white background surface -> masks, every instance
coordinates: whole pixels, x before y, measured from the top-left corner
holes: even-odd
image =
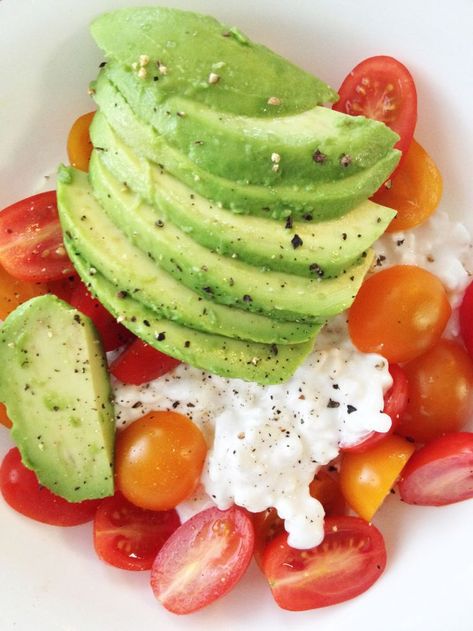
[[[375,521],[387,539],[389,562],[385,575],[369,592],[350,602],[320,611],[289,613],[278,609],[257,569],[253,567],[232,594],[199,613],[183,618],[166,613],[154,600],[145,573],[128,573],[107,567],[96,560],[92,546],[91,525],[70,529],[58,529],[37,524],[16,514],[0,501],[0,630],[5,631],[127,631],[131,629],[199,630],[314,629],[321,631],[471,631],[473,627],[473,501],[441,509],[407,507],[391,496]],[[433,156],[443,173],[445,186],[442,207],[473,226],[473,132],[470,113],[473,100],[473,0],[398,0],[384,3],[379,0],[243,0],[223,2],[216,0],[163,0],[163,4],[206,12],[231,23],[337,87],[346,73],[360,60],[373,54],[391,54],[404,62],[415,76],[419,97],[419,119],[416,136]],[[87,82],[95,76],[101,58],[87,32],[90,19],[104,10],[140,3],[105,0],[0,0],[0,208],[34,192],[44,175],[53,172],[58,161],[65,160],[65,140],[71,123],[77,116],[93,108],[87,94]],[[8,433],[0,430],[0,456],[10,447]]]

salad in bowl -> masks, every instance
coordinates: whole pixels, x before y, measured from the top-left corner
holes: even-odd
[[[469,231],[440,208],[442,178],[434,160],[416,139],[418,89],[409,68],[391,55],[372,55],[356,65],[335,92],[328,84],[251,39],[241,30],[194,12],[153,7],[112,11],[94,19],[90,32],[105,56],[88,88],[94,111],[78,117],[67,137],[68,163],[59,166],[56,187],[5,207],[0,216],[3,299],[2,306],[0,392],[3,420],[14,443],[1,465],[0,487],[7,504],[30,519],[58,526],[75,526],[93,521],[94,553],[108,565],[145,575],[158,602],[175,615],[210,610],[242,580],[253,557],[277,605],[287,611],[318,610],[379,589],[391,546],[378,523],[393,501],[428,506],[456,504],[472,496],[473,435],[468,431],[472,392],[472,249]]]

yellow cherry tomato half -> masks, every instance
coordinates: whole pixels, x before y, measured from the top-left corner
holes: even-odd
[[[117,487],[130,502],[144,509],[160,511],[172,509],[193,492],[199,481],[207,450],[206,442],[201,431],[189,418],[175,412],[150,412],[127,427],[118,434],[116,444],[115,466]]]
[[[352,452],[343,454],[341,462],[340,475],[340,484],[342,492],[347,502],[363,519],[370,521],[389,493],[407,462],[415,450],[414,445],[405,439],[396,435],[391,435],[384,441],[375,446],[367,452],[361,453]]]
[[[392,363],[400,363],[412,360],[433,347],[440,338],[451,314],[451,309],[446,291],[438,278],[429,272],[419,267],[408,265],[398,265],[375,274],[364,282],[349,312],[349,333],[354,344],[361,352],[380,353]]]
[[[48,288],[45,284],[19,280],[10,275],[4,268],[0,266],[0,319],[5,319],[10,312],[24,302],[34,297],[44,294],[48,292]]]
[[[67,151],[70,164],[80,170],[87,172],[88,170],[90,157],[93,146],[90,137],[89,131],[90,125],[94,116],[95,112],[90,112],[79,117],[73,124],[70,130],[67,141]]]
[[[395,209],[398,213],[389,226],[386,232],[394,232],[409,229],[422,223],[432,214],[439,204],[442,193],[442,177],[437,167],[429,155],[420,144],[413,140],[399,168],[392,179],[387,181],[375,194],[372,199],[379,204]]]

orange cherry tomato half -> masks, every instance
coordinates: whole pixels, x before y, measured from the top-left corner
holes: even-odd
[[[473,410],[473,361],[461,345],[451,340],[441,340],[436,346],[420,357],[403,366],[409,382],[409,398],[407,408],[401,416],[397,432],[421,443],[427,442],[448,432],[458,431],[469,419]]]
[[[361,594],[371,587],[381,575],[386,565],[386,550],[383,536],[377,528],[356,517],[344,516],[325,519],[324,527],[325,535],[323,542],[318,546],[308,550],[292,549],[287,542],[287,534],[282,534],[269,544],[263,557],[263,569],[268,581],[275,601],[283,609],[297,611],[319,608],[343,602]]]
[[[0,403],[0,424],[4,425],[8,429],[12,427],[12,424],[7,414],[7,412],[6,408],[4,404]]]
[[[439,279],[429,272],[419,267],[407,265],[399,265],[382,271],[368,278],[363,284],[349,312],[349,333],[354,344],[360,351],[380,353],[391,362],[407,362],[419,356],[431,348],[439,340],[451,314],[451,309],[445,289]]]
[[[344,453],[342,456],[340,472],[340,485],[346,500],[353,510],[366,521],[370,521],[383,502],[398,478],[407,462],[415,450],[415,446],[400,436],[392,435],[365,453]]]
[[[191,494],[197,485],[200,477],[207,451],[207,446],[202,432],[191,420],[180,414],[172,412],[151,412],[134,422],[118,434],[116,445],[115,467],[117,487],[130,502],[142,508],[158,511],[168,510],[173,508]]]
[[[90,112],[77,118],[70,129],[67,141],[67,151],[70,164],[78,169],[87,172],[89,167],[89,162],[91,153],[93,146],[90,139],[89,128],[94,116],[95,112]]]
[[[376,203],[395,209],[397,214],[388,227],[386,232],[393,232],[410,229],[424,222],[432,214],[439,204],[442,193],[442,177],[437,167],[429,155],[420,144],[413,140],[405,157],[393,178],[387,181],[375,194],[372,198]]]
[[[4,268],[0,266],[0,319],[4,319],[17,307],[24,302],[34,297],[47,293],[48,289],[44,283],[37,283],[26,281],[22,281],[10,275]]]

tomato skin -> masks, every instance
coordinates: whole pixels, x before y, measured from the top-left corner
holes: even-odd
[[[175,510],[159,512],[149,511],[141,509],[128,502],[121,494],[117,493],[113,496],[102,500],[96,512],[94,520],[94,546],[97,554],[101,560],[117,568],[133,571],[151,570],[155,557],[164,543],[180,525],[180,520]]]
[[[419,267],[410,265],[397,265],[379,272],[368,278],[363,284],[349,312],[349,333],[354,344],[360,351],[370,353],[379,353],[388,359],[389,363],[402,363],[414,359],[433,347],[440,338],[451,314],[451,309],[445,289],[438,278],[429,272]]]
[[[401,417],[397,432],[422,444],[443,434],[460,430],[470,417],[473,407],[473,363],[468,354],[458,342],[442,339],[436,346],[420,357],[405,365],[404,369],[409,381],[409,402]]]
[[[473,433],[467,432],[456,432],[439,437],[426,445],[416,452],[404,470],[399,485],[399,489],[402,500],[407,503],[428,506],[442,506],[473,498]]]
[[[47,286],[47,292],[55,295],[62,300],[66,302],[70,303],[71,298],[73,293],[79,284],[82,282],[79,277],[76,273],[73,273],[60,280],[48,282],[46,286]]]
[[[93,147],[90,137],[89,131],[90,125],[96,112],[90,112],[77,118],[73,124],[69,132],[67,142],[67,151],[70,164],[76,168],[86,172],[88,171],[90,157]]]
[[[462,338],[466,348],[471,358],[473,358],[473,282],[471,282],[466,290],[459,310],[460,328]]]
[[[362,593],[372,586],[384,571],[386,564],[386,550],[383,537],[375,527],[356,517],[346,516],[326,519],[324,527],[325,535],[324,541],[318,546],[309,550],[296,550],[288,546],[286,533],[281,535],[270,543],[264,555],[263,568],[271,588],[274,599],[281,608],[293,611],[299,611],[320,608],[346,601]]]
[[[180,414],[172,412],[151,412],[134,422],[118,434],[116,442],[115,469],[117,487],[129,501],[142,508],[158,511],[172,509],[191,494],[198,484],[206,455],[207,447],[203,434],[191,420]]]
[[[333,105],[333,109],[352,115],[362,115],[383,122],[399,135],[400,139],[395,146],[405,154],[409,147],[413,137],[417,119],[417,95],[414,80],[406,67],[393,57],[381,55],[368,58],[360,62],[349,74],[344,80],[339,90],[340,99]]]
[[[62,279],[74,269],[68,258],[63,244],[62,231],[59,221],[55,191],[47,191],[22,200],[6,208],[0,212],[0,263],[10,275],[20,280],[39,282]]]
[[[371,199],[377,203],[395,209],[397,214],[391,222],[386,231],[390,233],[412,228],[426,221],[436,209],[441,199],[443,187],[441,174],[432,159],[419,143],[413,140],[400,166],[393,177],[380,187],[380,188]]]
[[[405,465],[415,450],[415,446],[401,437],[392,434],[387,439],[363,453],[344,453],[341,460],[340,477],[341,489],[347,502],[357,513],[361,517],[367,521],[371,520],[394,485]]]
[[[325,468],[321,468],[316,474],[309,488],[311,496],[318,500],[324,508],[326,517],[337,516],[341,516],[345,514],[346,508],[346,503],[340,488],[338,477]],[[258,565],[262,570],[262,562],[264,553],[267,546],[271,541],[281,534],[285,532],[284,521],[279,517],[275,508],[271,507],[259,513],[253,515],[253,522],[255,533],[255,545],[254,556]]]
[[[389,390],[384,394],[384,407],[383,412],[391,417],[391,426],[388,431],[384,433],[378,432],[373,432],[366,438],[359,443],[341,448],[342,452],[351,452],[362,453],[367,451],[376,445],[382,442],[395,431],[399,423],[400,416],[406,408],[408,400],[408,382],[405,373],[401,367],[396,364],[389,365],[389,371],[393,379],[393,384]]]
[[[141,340],[136,338],[113,362],[110,367],[110,372],[118,379],[124,383],[134,385],[139,385],[158,378],[177,367],[181,362],[155,349]]]
[[[53,494],[39,483],[35,473],[22,464],[20,452],[17,448],[12,448],[5,456],[0,467],[0,489],[5,500],[13,509],[27,517],[46,524],[65,527],[79,525],[92,520],[101,500],[87,500],[77,503],[71,503],[60,497]]]
[[[90,292],[83,282],[79,282],[77,286],[72,291],[69,301],[72,306],[87,316],[91,318],[96,328],[100,335],[105,351],[112,351],[127,343],[133,338],[133,334],[120,324],[116,320]]]
[[[196,515],[176,530],[163,546],[157,556],[152,569],[151,578],[151,586],[155,596],[167,610],[177,614],[188,614],[207,606],[230,591],[244,574],[252,558],[254,542],[254,533],[251,519],[245,511],[235,506],[226,511],[210,508]]]

